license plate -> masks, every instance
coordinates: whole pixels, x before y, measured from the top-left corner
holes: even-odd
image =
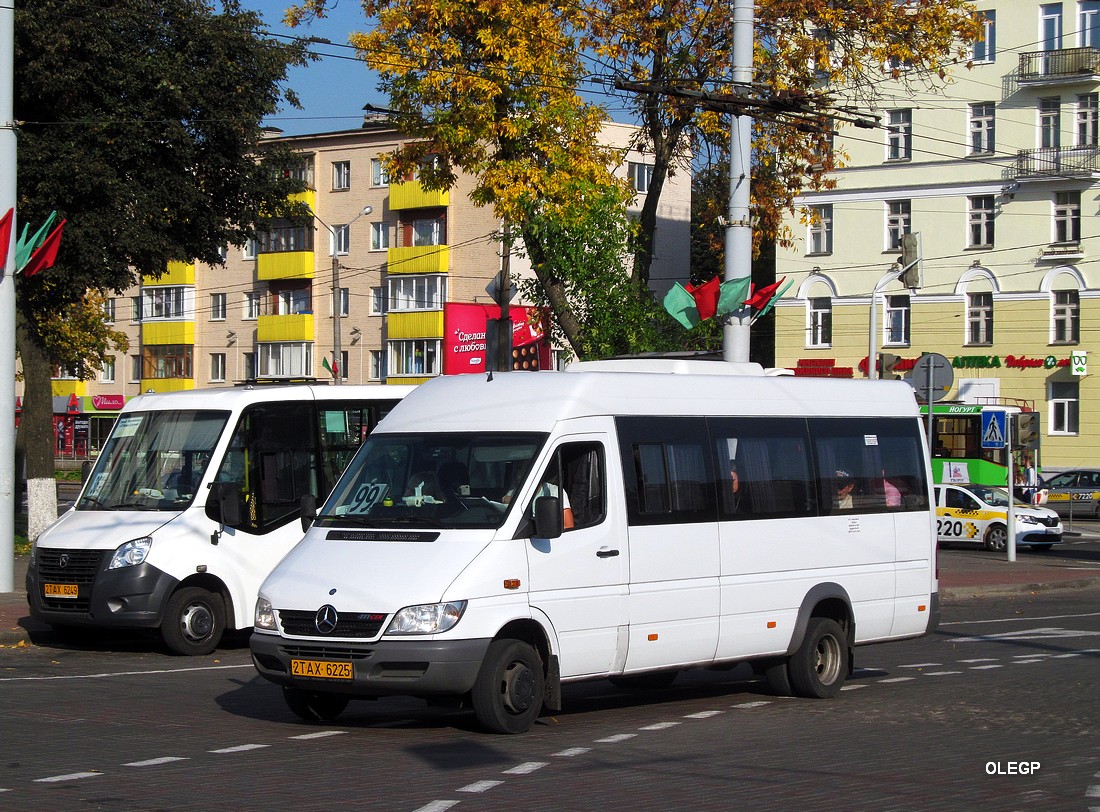
[[[296,676],[329,679],[345,679],[349,680],[353,678],[352,662],[335,662],[311,660],[291,659],[291,673]]]
[[[45,583],[43,586],[43,592],[45,597],[66,598],[75,599],[79,597],[79,589],[77,584],[55,584]]]

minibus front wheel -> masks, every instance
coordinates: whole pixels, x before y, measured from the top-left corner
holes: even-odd
[[[527,643],[513,639],[499,639],[490,645],[472,690],[471,699],[477,719],[488,731],[502,733],[522,733],[528,730],[541,712],[545,690],[545,675],[542,660],[535,648]]]
[[[168,601],[161,626],[161,635],[166,645],[173,653],[189,656],[206,655],[213,651],[219,642],[225,628],[225,610],[222,597],[201,587],[190,586],[177,590]]]

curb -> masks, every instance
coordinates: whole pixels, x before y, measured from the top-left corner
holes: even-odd
[[[1059,581],[1013,584],[999,584],[975,585],[940,588],[939,594],[942,601],[962,601],[990,597],[1003,597],[1075,589],[1082,589],[1100,587],[1100,578],[1090,577],[1078,579]]]

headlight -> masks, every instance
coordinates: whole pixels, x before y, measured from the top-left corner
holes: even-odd
[[[405,607],[396,613],[385,634],[394,635],[433,634],[447,631],[457,624],[465,610],[468,601],[462,601]]]
[[[116,549],[109,565],[108,569],[115,569],[138,565],[144,562],[151,547],[152,541],[151,537],[144,537],[126,542]]]
[[[1022,514],[1017,514],[1016,518],[1020,522],[1026,524],[1037,524],[1040,522],[1036,518],[1030,515]]]
[[[260,596],[256,602],[254,625],[256,629],[271,630],[276,630],[276,625],[274,612],[271,603]]]

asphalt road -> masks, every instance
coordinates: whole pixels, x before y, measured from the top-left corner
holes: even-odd
[[[471,714],[401,698],[355,703],[336,721],[317,725],[301,723],[286,708],[277,688],[258,679],[240,640],[203,659],[167,657],[141,638],[112,638],[0,651],[0,808],[7,810],[142,810],[361,809],[418,812],[561,809],[606,812],[610,809],[787,810],[837,805],[858,810],[1085,810],[1100,803],[1100,705],[1094,701],[1100,642],[1100,590],[1072,590],[1011,598],[970,601],[946,607],[943,627],[926,638],[858,649],[856,674],[837,699],[821,701],[777,698],[745,670],[684,673],[671,689],[632,695],[603,681],[565,687],[565,712],[542,720],[528,735],[498,736],[480,732]]]

